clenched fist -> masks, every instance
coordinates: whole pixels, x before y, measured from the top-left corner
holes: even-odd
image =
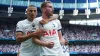
[[[54,42],[48,42],[46,46],[46,47],[51,48],[53,48],[54,44]]]

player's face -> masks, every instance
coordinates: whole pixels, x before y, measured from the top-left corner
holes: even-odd
[[[45,6],[45,11],[46,15],[50,16],[54,15],[53,14],[54,9],[52,4],[51,3],[47,3],[46,8]]]
[[[26,12],[27,14],[27,16],[29,20],[33,20],[37,15],[37,8],[35,7],[29,7]]]

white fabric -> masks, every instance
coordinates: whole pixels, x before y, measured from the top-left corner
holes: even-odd
[[[40,28],[46,30],[46,31],[42,37],[41,35],[41,40],[46,42],[50,42],[50,41],[54,42],[54,47],[50,49],[46,47],[42,46],[41,48],[42,48],[41,56],[65,56],[63,52],[63,50],[60,43],[58,35],[58,30],[62,28],[61,25],[60,21],[58,19],[54,20],[51,21],[46,24],[43,25],[39,24],[39,21],[43,20],[42,19],[42,17],[39,17],[34,20],[36,24],[35,23],[36,27],[36,28]]]
[[[20,55],[18,56],[35,56],[41,52],[39,51],[40,49],[39,50],[40,47],[34,43],[32,42],[32,38],[29,39],[23,42],[21,42],[20,53]],[[25,34],[27,35],[28,34],[35,31],[37,29],[33,26],[35,26],[33,22],[31,22],[26,19],[25,20],[19,21],[17,24],[16,31],[21,31]]]

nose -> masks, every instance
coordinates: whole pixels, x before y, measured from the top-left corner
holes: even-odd
[[[34,11],[31,12],[34,14]]]

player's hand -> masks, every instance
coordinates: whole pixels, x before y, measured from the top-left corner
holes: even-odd
[[[48,23],[49,21],[49,19],[43,19],[40,21],[40,25],[41,23],[43,25]]]
[[[42,29],[38,29],[35,31],[35,35],[40,35],[38,36],[42,35],[44,35],[42,34],[46,31]]]
[[[54,42],[48,42],[46,46],[46,47],[51,48],[53,48],[54,44]]]
[[[52,17],[48,20],[51,21],[57,19],[58,19],[59,15],[58,17],[58,14],[53,14],[53,16],[50,16]]]
[[[68,41],[64,39],[59,41],[62,43],[60,44],[64,45],[68,45]]]
[[[58,17],[58,14],[52,14],[54,15],[50,17],[49,21],[51,21],[57,19],[58,19],[59,15]]]
[[[68,45],[68,41],[66,39],[64,45]]]
[[[57,14],[53,14],[53,16],[51,16],[51,20],[53,20],[58,19],[59,15]]]
[[[40,22],[40,24],[44,25],[45,24],[46,24],[50,21],[57,19],[59,17],[58,14],[53,14],[53,16],[52,16],[48,19],[42,19]]]

